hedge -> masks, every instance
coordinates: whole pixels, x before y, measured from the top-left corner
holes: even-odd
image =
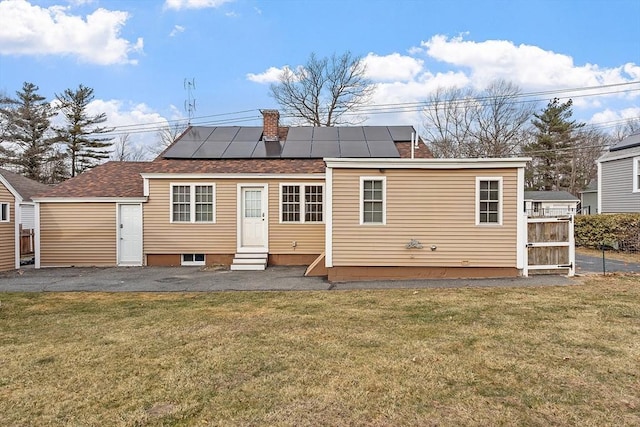
[[[575,240],[576,246],[580,246],[598,249],[603,244],[613,247],[622,251],[640,251],[640,214],[601,214],[597,215],[581,215],[575,217]]]

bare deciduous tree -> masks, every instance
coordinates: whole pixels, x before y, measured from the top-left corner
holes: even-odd
[[[627,119],[625,123],[617,126],[614,131],[614,138],[616,141],[620,141],[626,137],[633,134],[640,133],[640,117],[635,118],[631,118]]]
[[[471,157],[470,146],[474,105],[473,93],[469,90],[451,87],[449,88],[439,88],[428,98],[429,107],[424,110],[425,117],[424,124],[426,134],[425,139],[435,157]]]
[[[521,94],[520,88],[512,83],[501,79],[493,82],[482,92],[474,114],[476,127],[472,133],[474,142],[472,146],[478,151],[472,153],[474,157],[508,157],[518,153],[521,145],[526,141],[528,124],[535,109],[534,103],[523,103],[519,98]]]
[[[507,157],[518,153],[521,145],[526,139],[530,119],[535,109],[534,105],[520,101],[521,91],[517,86],[504,80],[496,80],[481,92],[456,88],[439,88],[430,97],[428,101],[429,106],[424,111],[424,125],[426,132],[425,138],[435,157]]]
[[[129,134],[120,135],[114,144],[114,149],[111,155],[111,159],[117,161],[123,162],[128,161],[141,161],[145,160],[146,154],[145,150],[140,147],[135,147],[131,142]]]
[[[363,121],[356,116],[347,117],[359,107],[368,102],[375,88],[366,76],[366,67],[361,57],[353,56],[349,51],[339,56],[334,54],[329,58],[318,58],[313,52],[305,65],[293,70],[285,68],[280,77],[280,82],[270,85],[270,94],[277,102],[285,115],[298,122],[318,126],[332,126],[340,124],[352,124]]]
[[[153,157],[158,156],[180,136],[188,126],[185,122],[176,121],[161,128],[156,134],[157,138],[156,143],[148,147],[147,150]]]

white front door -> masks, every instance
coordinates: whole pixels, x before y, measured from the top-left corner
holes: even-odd
[[[142,265],[142,204],[120,204],[118,215],[118,265],[138,266]]]
[[[244,248],[248,249],[267,248],[267,240],[268,231],[267,227],[266,206],[267,205],[266,196],[267,191],[265,187],[261,186],[250,187],[241,187],[241,192],[240,226],[241,230],[240,235],[240,248]]]

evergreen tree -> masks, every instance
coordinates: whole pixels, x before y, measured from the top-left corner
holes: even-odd
[[[584,124],[571,120],[572,112],[572,99],[560,104],[559,98],[554,98],[541,113],[535,113],[532,122],[535,128],[532,141],[523,147],[524,154],[532,157],[532,161],[528,167],[526,173],[527,186],[531,189],[540,190],[565,190],[571,187],[571,177],[575,168],[573,150],[575,149],[576,133]]]
[[[88,106],[94,98],[93,89],[80,84],[76,90],[67,89],[61,94],[56,94],[60,110],[66,122],[65,126],[55,129],[61,142],[65,145],[70,162],[70,175],[73,177],[85,170],[98,164],[101,160],[110,158],[110,148],[113,144],[112,138],[101,136],[114,130],[100,125],[108,120],[105,113],[90,115],[87,111]]]
[[[2,123],[2,139],[5,146],[2,151],[5,158],[4,162],[16,165],[20,173],[27,177],[37,181],[44,182],[50,181],[45,166],[58,155],[55,150],[55,144],[56,140],[51,131],[50,120],[56,113],[44,97],[38,94],[39,87],[32,83],[25,82],[21,91],[16,92],[17,98],[3,98],[0,103],[0,123]]]

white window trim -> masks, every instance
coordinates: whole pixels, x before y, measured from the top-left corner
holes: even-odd
[[[360,225],[369,226],[375,226],[386,225],[386,215],[387,211],[386,196],[386,176],[360,176],[360,182],[359,201],[358,199],[359,207],[359,221]],[[364,181],[382,181],[382,222],[364,222]]]
[[[476,226],[487,227],[503,226],[503,177],[493,177],[476,177],[476,181],[475,214],[475,220]],[[488,223],[480,222],[480,209],[479,205],[480,201],[480,181],[498,181],[499,185],[498,216],[498,223]]]
[[[326,208],[326,191],[324,183],[305,183],[293,182],[289,183],[285,182],[281,182],[279,185],[279,224],[301,224],[305,223],[310,224],[325,224]],[[282,209],[283,199],[283,186],[298,186],[300,189],[300,221],[282,221],[283,213]],[[322,203],[322,213],[323,221],[305,221],[306,213],[306,205],[305,201],[306,189],[307,186],[318,186],[322,187],[323,202]]]
[[[186,253],[180,255],[181,259],[181,266],[202,266],[206,265],[206,254],[202,254],[204,257],[203,261],[195,261],[195,255],[200,255],[200,253],[192,253],[186,254]],[[194,259],[194,261],[184,261],[184,255],[193,255]]]
[[[633,192],[636,193],[640,192],[639,180],[640,170],[640,156],[633,158]]]
[[[188,224],[192,223],[199,224],[211,224],[216,223],[216,212],[217,208],[216,189],[215,183],[211,182],[171,182],[169,190],[170,192],[169,219],[170,223],[181,224]],[[212,194],[213,204],[212,221],[196,221],[195,196],[195,186],[212,186]],[[173,188],[176,186],[190,186],[190,221],[173,221]]]
[[[1,202],[0,205],[0,214],[1,216],[1,206],[6,205],[6,215],[7,213],[6,219],[2,219],[0,216],[0,221],[2,223],[8,223],[11,221],[11,217],[10,208],[11,204],[7,202]]]

